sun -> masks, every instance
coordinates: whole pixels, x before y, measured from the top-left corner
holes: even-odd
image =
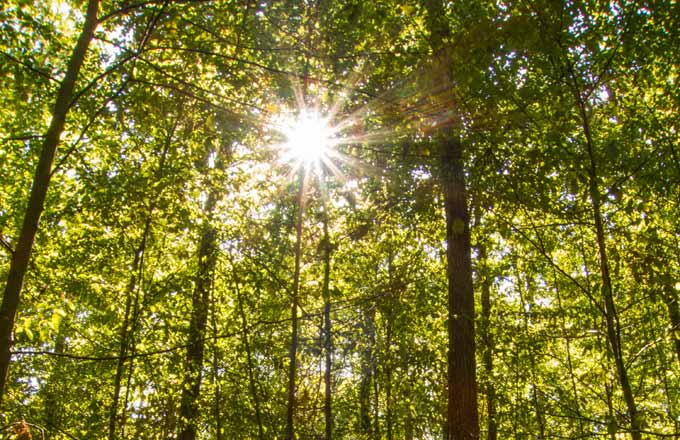
[[[318,112],[311,110],[302,110],[295,117],[281,121],[277,130],[283,135],[284,141],[281,145],[283,152],[283,161],[290,163],[296,168],[302,167],[306,169],[320,169],[321,165],[330,161],[330,157],[333,153],[332,147],[336,144],[336,132],[327,118]]]

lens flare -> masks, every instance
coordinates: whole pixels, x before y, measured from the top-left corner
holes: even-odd
[[[301,112],[294,118],[283,121],[278,129],[285,139],[282,145],[284,162],[293,163],[295,167],[301,167],[318,169],[321,165],[329,160],[335,140],[335,133],[328,120],[317,112],[306,110]]]

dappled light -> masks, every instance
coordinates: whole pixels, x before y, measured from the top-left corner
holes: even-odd
[[[545,2],[466,0],[201,1],[5,0],[0,5],[0,211],[0,440],[457,440],[584,439],[631,440],[680,438],[680,97],[679,16],[675,2]]]

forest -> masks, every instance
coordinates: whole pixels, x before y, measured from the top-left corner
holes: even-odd
[[[0,324],[0,439],[319,440],[680,439],[680,17],[680,3],[670,0],[7,0],[0,3]]]

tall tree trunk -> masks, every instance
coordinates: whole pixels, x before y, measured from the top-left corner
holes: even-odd
[[[202,380],[202,371],[204,360],[206,326],[208,317],[208,309],[210,301],[210,294],[217,257],[217,232],[211,224],[212,216],[217,196],[216,191],[211,191],[206,202],[206,220],[201,236],[198,257],[198,267],[195,286],[192,297],[192,313],[189,331],[189,343],[186,356],[186,374],[182,391],[180,407],[180,429],[179,440],[195,440],[197,435],[198,403]]]
[[[471,259],[470,226],[463,156],[463,145],[455,129],[440,127],[433,137],[439,143],[440,159],[440,177],[445,209],[447,252],[448,308],[447,431],[448,440],[466,440],[479,438],[476,373],[474,321],[475,317]],[[433,69],[444,86],[453,90],[455,86],[451,70],[451,54],[453,39],[442,0],[424,0],[430,29],[430,45],[435,55]]]
[[[163,188],[159,188],[159,193],[151,197],[140,242],[134,253],[131,275],[126,291],[126,303],[123,322],[121,329],[118,357],[114,379],[114,392],[109,415],[108,440],[116,439],[116,431],[118,427],[118,410],[123,373],[126,361],[130,359],[127,382],[126,393],[123,408],[123,413],[127,411],[130,391],[130,385],[132,377],[135,346],[133,339],[135,335],[139,314],[139,286],[142,282],[144,261],[148,241],[152,231],[152,223],[156,205],[156,200]],[[177,127],[177,121],[168,132],[163,144],[163,148],[155,174],[157,182],[163,178],[168,152],[172,143],[174,134]],[[121,427],[124,434],[125,418],[121,419]]]
[[[578,418],[578,436],[585,436],[585,431],[584,420],[581,413],[581,406],[576,381],[576,376],[573,364],[571,351],[571,337],[566,323],[567,319],[565,311],[563,307],[561,291],[559,287],[556,269],[553,266],[553,281],[555,294],[557,301],[558,310],[560,317],[560,325],[562,333],[565,339],[565,344],[566,358],[574,401],[574,411]]]
[[[44,399],[45,423],[47,430],[46,440],[49,440],[58,436],[53,434],[60,431],[62,418],[60,411],[63,407],[60,399],[62,395],[63,385],[62,387],[63,380],[62,376],[65,372],[65,367],[62,357],[56,357],[54,369],[51,373],[46,389],[46,395]],[[54,351],[57,354],[64,354],[66,346],[66,331],[67,323],[66,318],[60,323],[57,336],[56,337]]]
[[[332,402],[332,351],[333,347],[332,342],[330,283],[331,255],[331,246],[328,228],[328,213],[326,204],[324,202],[323,211],[323,248],[324,252],[323,259],[324,268],[322,292],[324,303],[324,335],[325,369],[324,373],[325,395],[324,404],[325,426],[325,440],[332,440],[333,425]]]
[[[369,305],[370,308],[364,311],[364,319],[362,326],[363,336],[366,338],[365,345],[361,350],[361,378],[359,388],[359,424],[360,430],[367,438],[371,438],[374,423],[372,422],[371,411],[371,391],[375,377],[375,363],[374,359],[375,339],[375,306]]]
[[[237,293],[238,310],[241,318],[241,326],[244,348],[246,352],[246,356],[248,371],[249,387],[255,411],[256,420],[258,427],[258,437],[260,440],[264,440],[264,431],[259,396],[257,390],[257,379],[255,375],[255,368],[249,338],[249,332],[245,310],[243,304],[243,297],[240,290],[240,284],[238,279],[235,279],[235,285]]]
[[[447,414],[449,440],[466,440],[479,438],[476,373],[474,317],[474,299],[472,279],[470,231],[461,142],[451,134],[444,145],[441,161],[446,224],[448,296],[448,372],[447,376],[448,394],[448,409]]]
[[[211,297],[211,305],[212,309],[211,318],[211,322],[213,330],[213,355],[212,360],[214,393],[213,412],[213,416],[215,419],[215,440],[222,440],[222,432],[223,428],[222,423],[222,413],[221,408],[223,399],[220,384],[220,376],[219,372],[220,368],[220,353],[217,346],[219,337],[217,314],[217,305],[215,299],[214,293]]]
[[[44,209],[44,204],[51,176],[51,170],[61,134],[64,128],[67,114],[72,103],[74,87],[98,22],[97,15],[100,0],[89,0],[85,19],[82,30],[70,58],[65,75],[58,92],[50,124],[45,136],[36,170],[34,176],[30,196],[16,248],[12,256],[0,311],[0,406],[1,408],[11,357],[12,334],[17,310],[20,302],[20,295],[38,227],[40,217]]]
[[[302,220],[304,208],[303,200],[304,188],[304,170],[301,170],[298,183],[298,187],[296,226],[295,259],[292,297],[291,306],[291,341],[289,351],[289,375],[286,423],[285,440],[295,440],[295,429],[294,422],[295,414],[296,392],[297,357],[298,335],[298,313],[300,274],[302,229]]]
[[[151,209],[146,221],[141,240],[139,246],[135,249],[131,276],[126,291],[126,303],[123,322],[121,329],[120,340],[116,370],[114,378],[114,392],[109,414],[109,419],[108,440],[114,440],[116,437],[116,432],[118,424],[118,410],[122,380],[125,363],[128,358],[130,345],[130,337],[133,332],[134,322],[136,318],[136,313],[134,313],[138,306],[138,297],[139,293],[138,286],[139,281],[138,277],[141,273],[142,259],[146,249],[147,240],[151,230],[151,217],[154,209]]]
[[[680,363],[680,309],[678,306],[678,299],[676,294],[674,291],[672,286],[666,284],[662,287],[663,291],[662,294],[664,303],[665,303],[668,310],[668,314],[671,327],[671,335],[673,339],[675,353],[678,363]]]
[[[388,266],[387,292],[384,294],[388,300],[386,309],[384,313],[385,317],[385,337],[384,358],[382,365],[384,373],[385,405],[385,422],[386,440],[393,440],[393,405],[392,396],[393,366],[394,360],[392,354],[392,350],[394,327],[394,309],[397,303],[397,294],[396,283],[394,273],[394,251],[391,245],[387,250]]]
[[[603,220],[601,210],[601,200],[593,141],[590,126],[590,120],[586,105],[576,85],[576,78],[573,74],[573,69],[570,68],[574,85],[574,92],[577,102],[581,119],[582,127],[586,140],[588,159],[588,186],[595,228],[599,259],[605,314],[608,341],[613,355],[620,386],[622,390],[630,419],[631,433],[632,440],[642,440],[637,408],[629,379],[621,345],[621,328],[615,303],[607,253]]]
[[[542,440],[546,439],[545,430],[545,419],[542,402],[539,396],[536,381],[536,363],[534,345],[529,337],[530,333],[530,315],[533,304],[533,292],[532,281],[527,274],[527,290],[525,293],[522,287],[523,282],[521,277],[520,268],[516,265],[516,271],[517,289],[519,294],[520,304],[520,313],[523,317],[523,329],[527,339],[528,345],[527,349],[529,358],[529,373],[532,396],[532,401],[536,417],[536,422],[538,426],[537,439]]]
[[[494,366],[493,365],[494,343],[490,325],[491,321],[491,301],[490,297],[491,289],[491,276],[489,272],[486,243],[482,242],[477,245],[477,249],[479,258],[479,270],[478,279],[481,280],[481,294],[482,316],[480,328],[481,338],[483,345],[483,360],[487,409],[487,440],[497,440],[498,431],[496,417],[496,392],[493,377]]]

